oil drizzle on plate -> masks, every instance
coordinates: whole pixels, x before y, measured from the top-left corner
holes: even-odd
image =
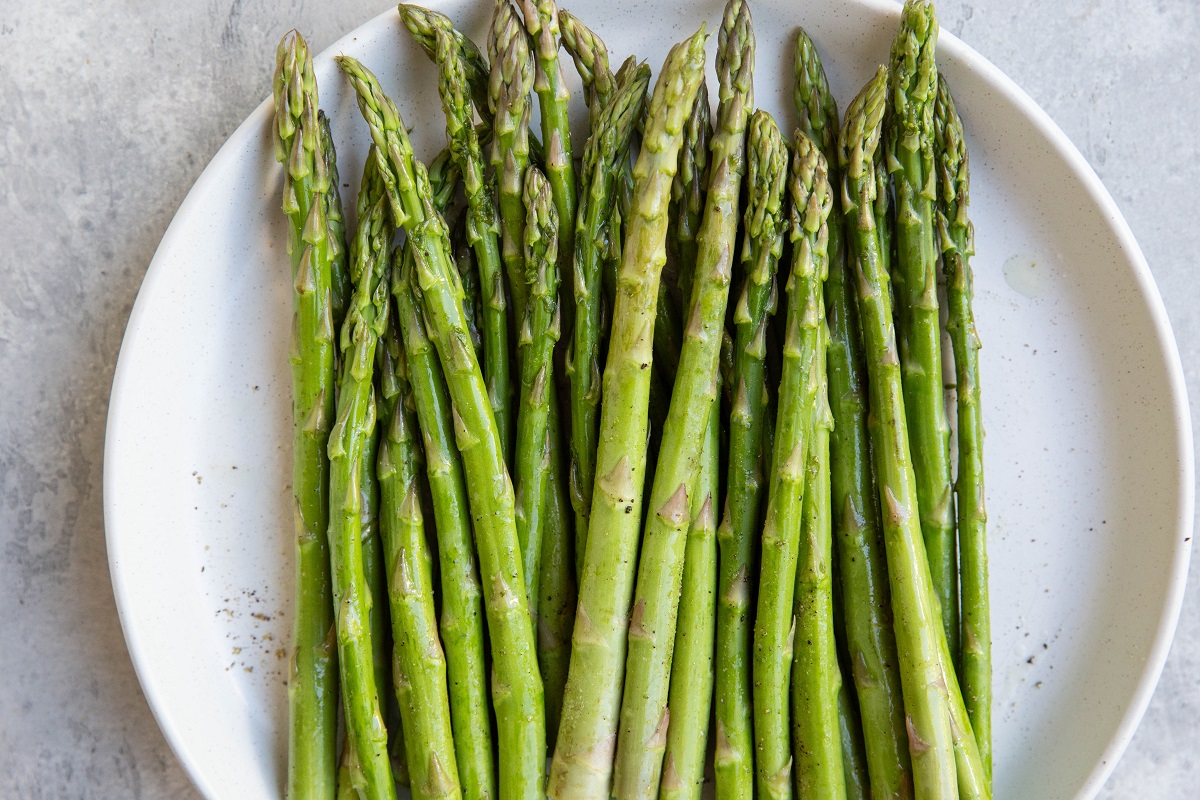
[[[1049,287],[1049,271],[1046,266],[1040,264],[1037,258],[1028,254],[1015,254],[1006,260],[1003,267],[1003,274],[1006,281],[1013,290],[1030,299],[1036,299],[1044,295]]]

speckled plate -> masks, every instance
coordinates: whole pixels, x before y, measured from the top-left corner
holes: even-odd
[[[1052,121],[1011,81],[952,35],[943,34],[938,57],[965,117],[972,156],[979,327],[983,342],[995,664],[995,779],[998,798],[1094,796],[1130,738],[1159,676],[1179,611],[1188,559],[1193,502],[1192,441],[1181,369],[1162,303],[1137,244],[1096,175]],[[268,100],[231,136],[189,193],[155,255],[131,316],[114,381],[106,445],[104,495],[111,574],[127,642],[142,685],[164,733],[201,791],[210,798],[279,798],[285,773],[287,672],[293,566],[290,485],[289,281],[280,193],[282,174],[272,155]],[[757,101],[790,128],[790,34],[798,23],[807,27],[825,56],[836,95],[843,107],[888,52],[899,6],[885,0],[795,4],[784,0],[758,0],[754,7],[758,37]],[[367,145],[364,124],[330,56],[351,53],[375,69],[412,124],[417,152],[429,157],[443,138],[434,72],[401,28],[394,9],[361,26],[315,60],[324,106],[333,120],[349,209]],[[616,60],[636,51],[657,68],[668,46],[706,21],[716,30],[720,0],[685,5],[665,0],[588,0],[573,6],[608,42]],[[476,38],[485,32],[490,3],[439,2]]]

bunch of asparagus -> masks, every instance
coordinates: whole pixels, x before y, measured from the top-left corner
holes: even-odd
[[[650,67],[630,56],[614,73],[602,39],[551,0],[499,0],[482,50],[439,12],[401,4],[403,27],[437,65],[447,144],[427,165],[415,157],[401,112],[365,65],[337,57],[372,137],[350,229],[341,208],[336,157],[306,42],[293,31],[280,43],[273,91],[293,278],[294,484],[297,540],[295,626],[289,682],[288,796],[392,798],[406,784],[414,798],[699,798],[710,761],[718,798],[990,798],[990,654],[978,358],[973,312],[967,158],[961,120],[935,62],[937,26],[930,0],[907,0],[891,55],[840,118],[813,40],[796,35],[793,92],[798,123],[790,138],[754,101],[755,36],[747,0],[728,0],[717,36],[715,112],[705,82],[706,28],[672,47],[651,90]],[[579,72],[589,115],[585,142],[572,142],[563,50]],[[957,458],[952,460],[941,346],[946,331],[956,374]],[[535,95],[541,126],[530,129]]]

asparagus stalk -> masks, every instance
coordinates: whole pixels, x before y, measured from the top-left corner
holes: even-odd
[[[668,704],[670,724],[668,728],[659,796],[663,800],[700,800],[703,781],[713,695],[713,666],[716,614],[717,552],[715,508],[718,501],[718,452],[720,432],[720,398],[713,401],[709,412],[695,490],[692,498],[691,521],[687,540],[682,590],[672,664]]]
[[[380,426],[376,425],[368,431],[360,464],[359,488],[361,509],[360,518],[364,572],[372,599],[370,618],[374,665],[377,687],[386,687],[392,684],[392,645],[390,634],[389,607],[384,600],[387,595],[385,553],[379,525],[380,491],[376,470]],[[386,216],[382,207],[384,187],[378,177],[377,152],[369,152],[360,186],[357,208],[358,228],[350,248],[349,278],[353,285],[357,285],[364,270],[370,270],[373,258],[388,259],[387,242],[376,243],[376,237],[390,238],[392,231],[386,224]],[[386,709],[388,694],[381,690],[380,703]],[[377,407],[377,419],[381,416]]]
[[[491,111],[489,105],[489,63],[473,41],[455,27],[449,17],[439,12],[411,4],[400,4],[398,8],[401,19],[410,34],[430,59],[437,61],[437,36],[439,32],[448,35],[452,38],[461,58],[464,87],[471,97],[474,106],[485,126],[491,126]]]
[[[539,100],[542,140],[545,146],[544,169],[552,189],[556,211],[560,220],[575,220],[577,200],[569,115],[570,93],[558,58],[559,36],[558,8],[554,0],[518,0],[526,28],[533,42],[536,65],[534,88]],[[573,306],[567,293],[574,280],[571,272],[574,247],[574,226],[567,224],[560,231],[559,265],[563,296],[560,308],[566,330],[573,328]]]
[[[758,794],[770,798],[792,798],[792,775],[787,702],[795,627],[793,616],[799,540],[804,499],[807,493],[805,476],[811,443],[810,435],[818,384],[813,366],[822,324],[821,282],[827,271],[827,220],[832,201],[825,160],[811,140],[797,131],[788,189],[791,200],[789,235],[792,245],[792,267],[787,285],[788,303],[771,474],[769,479],[754,637],[754,724]]]
[[[360,493],[360,522],[363,568],[371,600],[369,618],[375,679],[381,709],[388,710],[390,696],[381,689],[392,684],[392,647],[387,603],[384,550],[377,523],[379,504],[379,488],[376,478],[376,454],[378,446],[378,426],[373,424],[366,434],[357,485]],[[351,284],[357,286],[364,272],[372,269],[372,262],[379,258],[387,258],[381,238],[392,235],[381,206],[384,188],[378,173],[378,154],[372,146],[365,162],[357,203],[358,227],[351,242],[348,277]],[[353,731],[347,729],[339,767],[339,795],[344,791],[355,792],[354,783],[358,776],[356,747]],[[383,348],[376,347],[377,357]]]
[[[385,543],[392,633],[394,638],[397,679],[395,684],[409,756],[410,786],[414,800],[462,797],[453,738],[446,661],[439,636],[434,602],[432,570],[418,485],[417,426],[415,415],[401,397],[387,398],[382,407],[390,411],[378,457],[378,472],[381,495],[381,526]],[[409,394],[403,348],[394,346],[395,359],[388,359],[402,394]],[[389,330],[389,338],[398,346],[398,334]]]
[[[763,501],[763,466],[764,418],[769,397],[764,382],[764,338],[767,321],[774,313],[776,301],[775,277],[783,246],[785,185],[788,172],[788,153],[778,129],[765,123],[757,128],[762,141],[748,152],[748,197],[741,254],[745,281],[735,309],[736,341],[732,348],[729,460],[725,514],[717,534],[721,552],[717,615],[716,698],[717,735],[714,762],[717,792],[723,797],[747,800],[754,796],[754,752],[751,703],[750,645],[752,632],[750,576],[756,567],[755,548]]]
[[[913,460],[922,532],[945,632],[952,653],[958,652],[958,584],[949,429],[944,399],[937,285],[937,247],[933,204],[936,197],[936,176],[934,171],[933,110],[937,87],[935,52],[938,29],[931,0],[907,0],[901,18],[901,27],[892,48],[890,93],[893,109],[885,136],[889,168],[894,177],[897,261],[891,269],[906,417],[913,449],[920,457]]]
[[[830,269],[823,291],[831,340],[828,351],[828,384],[835,426],[831,439],[831,501],[847,652],[860,710],[870,784],[875,797],[904,797],[912,780],[891,614],[886,563],[868,438],[866,369],[854,287],[853,262],[845,242],[855,220],[844,216],[842,192],[836,192],[829,222]],[[819,144],[830,165],[837,164],[838,115],[816,47],[803,30],[796,38],[794,98],[802,130]],[[840,186],[840,173],[833,185]]]
[[[350,779],[355,789],[368,798],[396,798],[373,656],[373,632],[369,623],[373,601],[364,568],[362,530],[361,462],[376,419],[373,377],[375,347],[386,326],[387,290],[387,237],[384,202],[381,197],[360,227],[365,226],[370,238],[360,238],[359,274],[341,332],[342,359],[336,419],[329,438],[330,480],[330,506],[329,537],[335,607],[338,615],[336,628],[344,719],[354,749],[350,764]]]
[[[331,302],[334,330],[340,330],[349,298],[352,279],[347,272],[346,231],[339,188],[340,182],[332,134],[328,118],[323,111],[317,111],[320,142],[319,150],[328,180],[329,190],[322,192],[331,260]]]
[[[480,562],[493,660],[493,704],[496,712],[501,754],[499,780],[501,798],[536,797],[542,794],[545,753],[545,736],[542,683],[537,669],[533,626],[525,596],[511,480],[497,478],[506,474],[498,430],[479,366],[470,345],[460,299],[461,289],[449,259],[446,226],[430,203],[430,188],[424,166],[414,158],[408,136],[396,107],[383,93],[373,75],[352,58],[342,56],[338,61],[353,83],[376,145],[388,155],[388,165],[395,188],[391,195],[392,210],[409,235],[414,257],[413,281],[445,375],[454,410],[456,437],[462,458],[470,504],[475,521],[475,540]]]
[[[692,104],[703,73],[705,33],[703,29],[671,50],[655,88],[635,176],[636,209],[629,219],[605,373],[591,517],[561,725],[552,762],[548,794],[556,798],[609,798],[612,758],[625,661],[625,645],[637,550],[645,466],[653,318],[659,280],[665,259],[666,203],[678,156],[684,119]]]
[[[868,800],[872,797],[868,770],[866,750],[862,732],[860,710],[855,698],[853,685],[844,678],[849,669],[843,664],[841,670],[841,688],[838,694],[839,724],[846,797],[850,800]],[[834,587],[836,591],[837,583],[835,577]],[[835,599],[835,613],[838,607]]]
[[[491,93],[496,115],[496,147],[491,151],[499,188],[505,262],[515,312],[513,320],[523,319],[526,312],[525,264],[522,250],[526,212],[522,195],[529,158],[529,95],[534,79],[527,35],[510,3],[498,1],[488,45],[493,67]],[[546,493],[545,534],[542,538],[542,574],[538,596],[538,658],[544,681],[547,729],[551,737],[556,736],[569,658],[569,637],[573,626],[576,594],[572,521],[567,504],[567,477],[560,447],[561,425],[557,392],[548,393],[549,456]]]
[[[519,320],[524,315],[526,303],[525,270],[523,251],[525,217],[526,213],[522,196],[529,159],[530,94],[534,83],[533,63],[528,38],[516,12],[508,0],[498,0],[488,40],[491,61],[489,100],[494,117],[491,162],[494,169],[502,234],[502,253],[515,315]]]
[[[684,130],[684,141],[680,156],[680,163],[672,188],[672,212],[668,229],[668,245],[673,249],[676,274],[676,286],[685,309],[692,302],[690,289],[697,264],[697,240],[708,187],[708,150],[711,131],[708,88],[706,82],[702,82]],[[667,386],[673,386],[678,368],[684,327],[679,301],[664,280],[660,283],[654,334],[655,371]]]
[[[980,346],[972,308],[973,280],[969,260],[974,251],[973,228],[968,216],[969,192],[969,160],[963,136],[962,123],[947,85],[939,78],[935,122],[940,188],[938,214],[943,269],[947,286],[948,312],[947,327],[954,352],[957,404],[958,477],[956,482],[962,606],[962,644],[959,660],[963,699],[978,745],[988,783],[991,778],[991,643],[983,469],[983,444],[978,357]]]
[[[716,133],[712,142],[714,176],[707,194],[688,320],[650,494],[649,513],[644,530],[631,620],[614,779],[614,795],[622,800],[654,796],[658,789],[667,727],[667,698],[690,509],[710,404],[718,398],[719,376],[717,368],[728,296],[742,178],[745,167],[746,125],[752,98],[751,78],[754,42],[749,8],[742,0],[729,0],[718,39],[717,65],[721,96]]]
[[[474,106],[466,91],[467,81],[466,61],[454,35],[443,28],[437,26],[433,31],[435,42],[434,58],[439,68],[439,91],[446,120],[446,129],[452,155],[462,173],[467,202],[467,236],[475,252],[482,301],[483,371],[506,464],[512,464],[513,418],[508,327],[500,247],[498,218],[491,187],[485,176],[485,165],[478,137],[473,124]]]
[[[795,638],[792,680],[792,734],[797,796],[801,797],[846,798],[838,703],[842,683],[834,632],[832,574],[833,570],[832,517],[830,502],[830,433],[835,423],[829,406],[826,361],[828,334],[822,321],[812,371],[818,384],[812,429],[801,533],[799,542],[795,597]]]
[[[626,157],[635,120],[641,116],[649,80],[649,68],[642,64],[621,87],[613,99],[598,112],[596,127],[585,148],[581,175],[582,188],[576,222],[575,278],[574,293],[576,317],[568,363],[571,404],[571,499],[575,510],[577,557],[584,551],[591,506],[599,428],[601,350],[603,342],[601,318],[601,265],[612,229],[610,225],[615,203],[616,182],[619,162]]]
[[[329,471],[327,441],[334,411],[335,374],[331,300],[335,239],[329,231],[326,194],[337,189],[329,174],[317,120],[317,89],[310,53],[303,37],[292,31],[279,44],[273,86],[275,105],[274,141],[276,157],[284,166],[283,209],[290,223],[288,244],[294,293],[291,354],[293,397],[293,494],[296,541],[295,605],[289,678],[288,795],[294,798],[332,798],[336,790],[337,673],[330,635],[333,628],[332,586],[327,538]]]
[[[468,235],[468,214],[463,211],[451,225],[451,236],[452,256],[463,287],[463,311],[468,327],[472,346],[478,358],[483,359],[482,309],[483,305],[476,259]]]
[[[442,370],[421,318],[411,285],[411,258],[406,251],[403,264],[393,264],[393,289],[398,313],[397,324],[403,337],[411,390],[426,453],[426,470],[433,502],[434,526],[438,548],[441,590],[440,633],[446,655],[456,759],[465,798],[496,798],[495,774],[485,658],[482,591],[472,544],[468,500],[461,460],[453,438],[452,407]]]
[[[557,292],[558,276],[556,266],[558,243],[558,222],[548,182],[538,169],[532,168],[527,173],[525,191],[527,214],[525,237],[526,284],[529,298],[520,332],[520,393],[517,446],[515,460],[517,533],[521,544],[526,591],[531,609],[536,611],[539,594],[540,561],[545,508],[550,446],[548,428],[549,393],[554,391],[553,348],[559,337]]]
[[[558,733],[569,666],[571,636],[574,625],[577,598],[576,565],[571,509],[565,483],[561,478],[565,466],[557,436],[552,436],[548,441],[548,481],[545,512],[546,528],[542,538],[541,573],[537,613],[538,619],[538,662],[544,684],[547,742],[555,741]],[[550,399],[549,427],[552,432],[559,429],[556,398]]]
[[[882,67],[850,105],[839,140],[847,220],[854,220],[849,239],[855,261],[860,317],[867,366],[871,416],[871,450],[879,483],[879,503],[887,561],[895,632],[916,798],[953,798],[958,796],[946,685],[938,644],[944,640],[920,527],[914,472],[910,451],[887,272],[879,228],[887,225],[886,190],[880,141],[887,92],[888,70]]]
[[[697,260],[698,238],[705,208],[705,201],[710,179],[710,144],[713,134],[707,85],[703,83],[684,130],[684,146],[672,190],[673,215],[672,222],[672,241],[679,268],[677,289],[684,305],[690,304],[694,269]]]
[[[564,9],[558,13],[562,45],[572,58],[583,84],[585,101],[589,110],[590,126],[593,133],[598,129],[601,113],[608,103],[617,85],[609,65],[609,54],[604,42],[577,18]]]
[[[377,431],[383,431],[384,441],[379,447],[380,452],[386,445],[386,436],[397,406],[403,402],[411,402],[411,391],[407,383],[407,371],[396,317],[390,310],[383,335],[376,347],[376,394],[379,422]],[[397,694],[398,684],[404,677],[401,672],[392,668],[393,643],[389,626],[388,676],[391,683],[385,683],[382,678],[377,678],[380,686],[390,685],[393,691],[385,693],[387,705],[385,719],[389,735],[389,752],[394,778],[399,786],[409,786],[410,780],[400,705]],[[418,447],[412,452],[419,470],[424,468],[423,448]],[[372,146],[367,162],[374,169],[374,161],[377,157]],[[388,597],[385,577],[385,589],[375,597]],[[377,451],[376,474],[378,479],[380,455]],[[381,483],[380,496],[382,500],[383,488]],[[363,198],[360,188],[360,204]],[[377,676],[381,674],[377,665]]]

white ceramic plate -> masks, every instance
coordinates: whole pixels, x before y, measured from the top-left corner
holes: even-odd
[[[1076,149],[1025,93],[960,41],[943,33],[938,55],[965,118],[972,157],[979,329],[982,337],[990,519],[995,679],[995,785],[999,798],[1089,797],[1098,790],[1133,733],[1160,673],[1179,611],[1188,559],[1193,500],[1193,455],[1184,387],[1173,336],[1145,261],[1107,192]],[[104,497],[111,573],[124,631],[141,683],[166,737],[202,792],[211,798],[268,798],[282,795],[286,734],[285,683],[292,594],[288,337],[290,306],[285,221],[279,209],[282,174],[272,156],[268,100],[230,138],[189,193],[155,255],[131,315],[114,382],[106,443]],[[758,39],[757,101],[790,129],[790,32],[803,23],[820,47],[842,108],[888,52],[899,6],[885,0],[803,4],[758,0],[753,7]],[[375,70],[410,122],[419,154],[430,157],[444,137],[434,72],[391,10],[364,25],[315,59],[323,105],[333,119],[347,208],[351,210],[368,138],[351,93],[330,59],[336,53],[355,55]],[[634,51],[658,68],[668,46],[706,21],[715,32],[723,3],[705,0],[689,8],[670,0],[590,0],[573,6],[608,41],[615,63]],[[490,3],[438,3],[481,42]]]

